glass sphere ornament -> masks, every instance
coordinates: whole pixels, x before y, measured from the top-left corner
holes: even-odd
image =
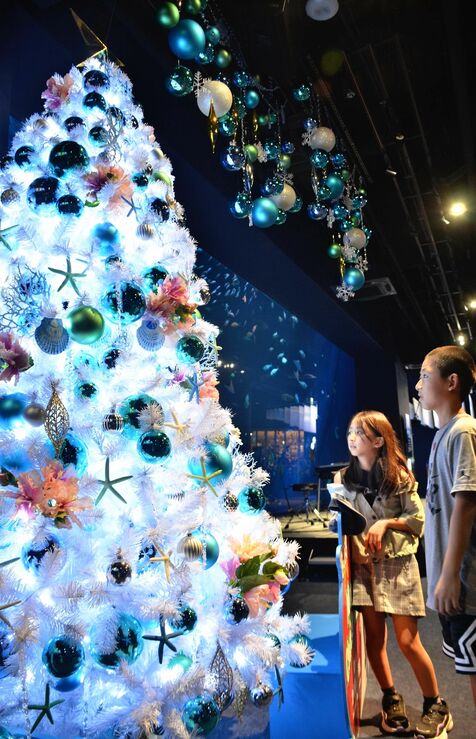
[[[229,623],[236,624],[248,618],[249,614],[249,608],[245,598],[240,595],[230,595],[226,600],[224,606],[224,614],[225,620]]]
[[[220,717],[220,710],[214,699],[210,696],[202,694],[192,699],[188,700],[185,704],[182,713],[182,720],[189,733],[197,736],[208,735],[216,726]]]
[[[68,635],[61,635],[51,638],[43,649],[42,658],[43,663],[49,674],[57,679],[53,684],[54,689],[63,692],[68,692],[78,687],[82,684],[83,678],[82,669],[85,663],[85,654],[83,646],[79,641]]]
[[[40,177],[34,180],[29,186],[27,192],[27,202],[31,210],[39,216],[51,216],[56,214],[56,201],[58,197],[60,186],[59,180],[55,177]]]
[[[173,630],[181,630],[185,633],[190,633],[195,628],[197,621],[197,615],[195,610],[187,604],[180,605],[177,617],[168,620]]]
[[[326,200],[330,200],[332,194],[331,190],[326,184],[322,183],[321,184],[318,189],[318,196],[319,200],[325,201]]]
[[[204,446],[204,450],[200,457],[195,457],[189,460],[188,464],[189,472],[193,475],[201,477],[205,474],[207,477],[214,475],[211,481],[214,486],[226,481],[231,475],[233,467],[232,455],[220,444],[211,442],[206,442]],[[197,484],[202,484],[202,480],[196,480]]]
[[[334,243],[331,243],[327,250],[328,256],[334,259],[340,258],[340,257],[342,253],[341,249],[341,245],[338,243],[332,242]]]
[[[91,656],[97,664],[108,669],[117,669],[123,659],[129,664],[134,663],[142,653],[143,647],[143,628],[139,621],[130,614],[118,613],[113,616],[113,623],[101,624],[95,624],[91,630]],[[115,644],[112,650],[110,644],[111,629],[115,635]],[[104,643],[106,634],[108,638],[106,644]]]
[[[208,116],[210,112],[211,104],[213,104],[215,115],[219,118],[226,114],[231,109],[233,102],[233,96],[228,86],[224,83],[218,80],[212,80],[202,86],[197,96],[197,104],[202,114]]]
[[[214,46],[210,43],[207,42],[203,51],[198,54],[195,58],[195,61],[199,64],[203,65],[210,64],[214,60],[215,52]]]
[[[215,26],[211,26],[206,29],[205,34],[207,40],[211,45],[216,45],[220,42],[221,36],[220,30]]]
[[[34,334],[36,342],[42,351],[48,354],[60,354],[65,350],[69,342],[69,336],[60,319],[47,318],[43,318],[40,324],[35,330]]]
[[[362,208],[366,205],[367,201],[366,195],[362,194],[356,194],[352,199],[352,205],[353,207],[358,209]]]
[[[353,226],[352,222],[350,218],[351,217],[346,217],[339,222],[339,230],[344,233],[351,229]]]
[[[286,154],[291,154],[295,151],[295,147],[294,143],[290,141],[286,141],[281,144],[281,151]]]
[[[245,165],[245,156],[241,148],[234,144],[230,144],[223,152],[221,158],[222,166],[229,171],[238,171]]]
[[[142,434],[139,438],[137,444],[137,448],[140,455],[144,461],[154,464],[165,461],[169,456],[171,452],[171,443],[169,438],[165,432],[153,429]]]
[[[84,204],[79,197],[72,194],[67,194],[60,197],[56,202],[56,209],[60,215],[79,217],[82,213],[84,208]]]
[[[159,198],[155,198],[155,199],[151,201],[149,205],[149,209],[157,216],[158,216],[161,222],[168,221],[170,214],[170,210],[168,204],[163,200]]]
[[[284,211],[288,211],[294,206],[296,199],[296,193],[294,189],[290,184],[284,183],[283,187],[280,193],[271,195],[271,200],[276,204],[278,208]]]
[[[88,133],[88,138],[91,143],[96,146],[101,147],[106,146],[109,140],[109,135],[107,130],[103,126],[97,125],[91,128]]]
[[[206,0],[184,0],[183,7],[183,11],[191,15],[196,15],[200,13],[205,9],[207,2]]]
[[[164,280],[168,275],[168,271],[163,265],[159,264],[155,264],[152,266],[147,268],[142,272],[142,276],[144,279],[144,283],[147,288],[152,291],[156,292],[158,287],[162,284]]]
[[[195,559],[200,559],[205,569],[209,569],[217,562],[219,555],[219,546],[215,537],[209,532],[204,531],[200,529],[196,529],[191,532],[191,537],[199,540],[201,544],[201,551],[199,557]]]
[[[59,458],[65,467],[70,463],[74,466],[76,475],[80,476],[86,471],[88,462],[87,447],[77,436],[70,432],[66,436],[60,449]]]
[[[0,171],[4,171],[14,162],[14,158],[9,155],[5,155],[0,157]]]
[[[238,500],[237,496],[230,492],[228,492],[220,498],[219,503],[220,507],[226,512],[235,512],[238,508]]]
[[[291,582],[295,580],[298,576],[300,571],[299,565],[297,561],[292,561],[294,562],[289,562],[285,567],[285,571],[288,577]]]
[[[149,182],[149,180],[146,174],[142,172],[140,172],[133,175],[131,179],[137,189],[142,190],[146,188]]]
[[[91,236],[93,240],[93,244],[98,248],[101,256],[107,256],[113,253],[120,243],[120,234],[117,228],[110,222],[104,222],[96,225],[91,232]]]
[[[292,93],[295,100],[299,102],[304,102],[310,99],[311,91],[309,85],[303,84],[293,89]]]
[[[217,67],[223,69],[229,66],[232,60],[232,55],[226,48],[221,48],[216,51],[214,60]]]
[[[341,204],[336,204],[333,208],[333,213],[336,220],[341,220],[346,218],[349,214],[349,212],[345,206]]]
[[[98,310],[91,306],[82,305],[77,308],[73,309],[68,315],[65,322],[68,333],[71,338],[78,343],[85,345],[89,345],[98,341],[103,336],[105,324],[102,314]]]
[[[2,192],[0,196],[0,201],[4,207],[8,207],[13,205],[19,201],[20,197],[18,192],[12,188],[8,188]]]
[[[121,586],[128,582],[131,578],[132,574],[132,567],[123,557],[119,552],[115,561],[112,562],[108,568],[107,573],[107,578],[110,583]]]
[[[90,400],[94,398],[97,394],[98,390],[97,386],[92,382],[82,382],[75,386],[74,390],[76,397],[86,400]]]
[[[235,135],[238,129],[238,122],[234,119],[230,113],[227,113],[219,119],[218,124],[218,130],[220,134],[227,137],[231,137]]]
[[[340,152],[336,152],[330,155],[330,160],[333,166],[337,169],[341,169],[347,165],[347,160],[344,154]]]
[[[9,658],[15,654],[16,648],[16,643],[14,633],[7,625],[0,621],[0,679],[7,677],[10,673],[8,662]]]
[[[194,335],[188,335],[180,338],[176,345],[176,354],[179,362],[186,364],[193,364],[200,361],[204,354],[205,350],[205,346],[201,340],[201,339]]]
[[[34,148],[25,144],[17,149],[14,155],[14,159],[17,165],[21,168],[26,168],[33,163],[33,159],[35,152]]]
[[[316,149],[311,152],[310,159],[312,165],[318,168],[324,168],[328,164],[329,158],[326,152],[319,149]]]
[[[168,92],[178,97],[182,97],[192,92],[193,86],[193,75],[191,70],[187,66],[178,64],[166,79],[166,88]]]
[[[89,165],[89,157],[86,150],[82,145],[75,141],[67,140],[54,145],[50,152],[49,161],[50,166],[53,172],[57,177],[61,177],[67,172],[74,170],[85,170]]]
[[[330,194],[329,199],[332,201],[338,200],[342,194],[344,189],[345,184],[341,178],[334,173],[330,173],[323,181],[324,186],[330,189]]]
[[[156,18],[158,22],[162,27],[167,28],[171,28],[175,27],[178,23],[180,19],[180,13],[177,5],[171,2],[163,2],[158,6]]]
[[[146,303],[145,296],[140,286],[134,282],[122,281],[117,284],[112,284],[106,290],[101,299],[101,305],[107,317],[111,322],[126,325],[130,324],[140,319],[144,314],[146,307]]]
[[[365,276],[363,272],[359,269],[355,267],[351,267],[346,269],[344,273],[343,280],[346,286],[351,289],[356,291],[362,288],[365,282]]]
[[[167,666],[170,670],[177,666],[182,668],[183,672],[186,672],[193,665],[193,661],[191,657],[180,651],[169,659]]]
[[[121,432],[124,427],[124,419],[118,413],[112,412],[107,414],[103,417],[102,426],[103,430],[107,432]]]
[[[359,228],[351,227],[345,234],[343,239],[346,246],[350,246],[356,249],[362,249],[367,243],[367,238],[364,231]]]
[[[275,224],[278,216],[278,208],[270,198],[264,197],[255,199],[253,202],[251,213],[253,225],[259,228],[268,228]]]
[[[36,427],[43,425],[45,418],[45,407],[37,402],[31,402],[26,407],[23,412],[23,416],[25,419],[31,426]]]
[[[11,393],[0,396],[0,428],[5,429],[10,429],[18,422],[22,420],[25,411],[29,402],[28,396],[24,395],[26,394],[15,392],[17,393]]]
[[[89,90],[104,89],[109,89],[110,83],[109,76],[104,72],[98,69],[97,69],[87,71],[84,75],[83,80],[84,87]]]
[[[246,218],[250,214],[252,207],[252,202],[250,194],[247,192],[239,192],[234,201],[232,201],[229,207],[230,213],[236,218]]]
[[[116,348],[112,348],[105,353],[102,360],[104,367],[108,370],[113,370],[117,366],[117,362],[121,354],[120,350]]]
[[[321,220],[327,217],[328,213],[327,207],[323,205],[316,203],[312,203],[307,206],[307,212],[309,217],[313,220]]]
[[[124,427],[123,434],[130,439],[137,439],[142,432],[140,424],[140,416],[141,412],[147,409],[151,404],[159,405],[152,397],[146,394],[139,394],[129,396],[122,402],[117,410],[119,414],[124,420]]]
[[[312,149],[320,149],[328,153],[334,148],[336,141],[334,132],[329,127],[318,126],[311,131],[309,144]]]
[[[63,124],[66,130],[70,132],[79,126],[84,126],[84,121],[81,117],[77,116],[70,116],[65,120]]]
[[[272,702],[273,696],[273,690],[270,686],[260,682],[250,691],[250,696],[252,703],[256,706],[261,708],[268,706]]]
[[[266,500],[262,489],[252,486],[244,489],[240,492],[238,496],[239,510],[244,513],[251,514],[256,514],[261,512],[265,508]]]
[[[84,96],[83,101],[83,106],[88,109],[97,109],[102,111],[106,111],[107,105],[105,99],[101,94],[96,91],[91,91]]]
[[[263,148],[265,153],[268,161],[273,160],[277,160],[279,156],[280,152],[279,147],[277,143],[273,141],[264,141]]]
[[[173,54],[180,59],[192,59],[204,50],[206,41],[205,34],[200,24],[193,20],[187,19],[179,21],[170,31],[168,39],[169,47]]]
[[[290,208],[289,208],[287,212],[292,213],[296,213],[300,211],[303,205],[303,201],[301,197],[297,195],[296,194],[296,199],[294,205]]]
[[[38,574],[44,558],[47,554],[51,555],[61,550],[59,539],[51,534],[40,534],[31,542],[24,545],[21,552],[21,558],[24,568]]]
[[[278,210],[278,214],[275,223],[275,225],[281,225],[285,223],[287,219],[287,215],[286,211],[279,209]]]

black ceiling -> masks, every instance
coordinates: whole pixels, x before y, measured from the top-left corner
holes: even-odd
[[[216,17],[225,33],[237,64],[243,64],[266,85],[278,86],[284,113],[283,135],[300,141],[304,109],[292,100],[292,86],[308,80],[320,94],[328,121],[363,176],[370,200],[365,210],[373,235],[369,247],[369,279],[389,276],[398,294],[373,301],[357,299],[336,308],[335,315],[347,316],[347,332],[357,323],[407,363],[417,362],[429,346],[450,341],[460,330],[471,338],[472,314],[463,308],[474,292],[475,178],[473,134],[475,109],[470,87],[471,71],[476,68],[469,15],[471,2],[435,0],[342,0],[338,14],[327,22],[314,22],[304,14],[305,0],[209,0],[207,12]],[[0,108],[22,119],[37,109],[44,80],[54,71],[65,72],[70,64],[80,60],[84,47],[69,12],[70,5],[109,46],[111,55],[123,58],[138,98],[167,148],[176,170],[189,173],[191,182],[177,181],[178,193],[191,217],[192,232],[201,231],[203,240],[234,239],[256,244],[265,239],[305,272],[328,298],[324,314],[311,320],[315,326],[332,320],[333,287],[337,278],[336,264],[327,258],[328,231],[322,224],[310,221],[304,212],[290,217],[285,225],[252,235],[243,222],[235,222],[226,212],[226,199],[240,188],[236,177],[224,171],[208,149],[206,126],[191,97],[178,100],[163,93],[163,80],[175,63],[167,47],[166,32],[155,23],[156,0],[116,0],[65,2],[22,0],[3,4],[5,27],[0,84]],[[207,235],[205,215],[202,224],[192,199],[205,178],[218,198],[209,204],[214,222]],[[312,199],[306,150],[299,147],[292,159],[295,182],[305,201]],[[466,198],[471,208],[463,221],[446,224],[441,220],[453,195]],[[260,266],[259,286],[282,293],[286,288],[283,274],[274,274],[272,262],[265,283]],[[253,270],[234,253],[229,255],[235,269],[250,279]],[[331,74],[325,68],[331,50],[340,67]]]

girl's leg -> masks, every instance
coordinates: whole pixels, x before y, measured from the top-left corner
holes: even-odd
[[[431,660],[421,642],[418,631],[417,618],[412,616],[398,615],[393,614],[392,617],[397,641],[401,651],[407,659],[411,666],[424,696],[439,696],[438,684],[434,668]]]
[[[393,679],[387,653],[387,632],[385,614],[375,611],[373,607],[370,606],[362,608],[363,617],[366,636],[366,649],[370,664],[377,680],[382,690],[393,687]]]

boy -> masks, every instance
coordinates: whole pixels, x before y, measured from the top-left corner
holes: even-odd
[[[443,652],[454,659],[456,672],[469,675],[474,703],[476,707],[476,420],[466,413],[462,407],[476,380],[476,365],[470,354],[460,346],[443,346],[432,350],[424,359],[416,389],[424,409],[436,411],[441,426],[434,438],[429,460],[427,494],[427,510],[425,530],[425,544],[428,591],[427,606],[439,612],[443,635]]]

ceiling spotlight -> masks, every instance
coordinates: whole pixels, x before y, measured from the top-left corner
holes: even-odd
[[[465,346],[466,342],[467,344],[467,339],[465,335],[461,333],[456,336],[456,343],[460,345],[461,346]]]
[[[450,224],[450,222],[444,214],[443,214],[441,218],[441,219],[446,225]]]
[[[465,203],[461,201],[454,201],[450,206],[449,210],[449,214],[455,217],[460,217],[464,215],[467,211],[467,207]]]
[[[386,173],[392,176],[397,176],[397,171],[390,168],[385,169]]]
[[[306,14],[312,19],[318,21],[324,21],[330,19],[335,16],[339,8],[338,0],[307,0],[305,8]]]
[[[468,304],[470,309],[476,309],[476,299],[471,299],[473,300],[470,300],[469,304]]]
[[[395,135],[395,139],[400,142],[404,140],[405,138],[404,134],[401,132],[397,132]]]

